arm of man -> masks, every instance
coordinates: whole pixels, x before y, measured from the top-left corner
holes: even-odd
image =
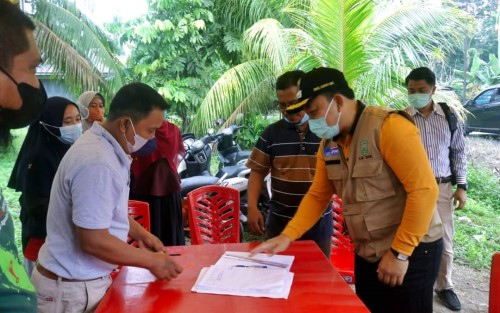
[[[264,251],[273,254],[286,250],[291,242],[299,238],[319,220],[323,213],[332,195],[335,191],[334,186],[328,178],[323,153],[323,149],[324,141],[322,141],[317,154],[316,170],[313,182],[307,193],[302,200],[294,217],[287,225],[280,235],[263,243],[251,251],[251,255]]]
[[[164,252],[164,246],[162,242],[155,236],[149,232],[144,229],[136,220],[129,216],[129,226],[130,224],[129,236],[135,240],[138,244],[140,249],[147,249],[154,252]]]
[[[265,231],[265,222],[261,213],[258,208],[258,202],[264,183],[264,179],[271,167],[271,149],[269,148],[272,143],[271,128],[276,125],[270,124],[262,133],[245,165],[251,169],[247,191],[248,219],[247,224],[250,231],[256,235],[263,235]]]
[[[177,277],[182,271],[182,267],[173,260],[168,254],[160,252],[153,252],[143,249],[138,249],[125,243],[109,233],[108,229],[86,229],[76,226],[77,237],[82,251],[108,263],[134,266],[149,269],[157,278],[170,280]]]
[[[261,213],[258,207],[258,200],[260,196],[262,189],[264,185],[264,179],[266,175],[256,170],[252,170],[249,178],[247,191],[248,219],[247,224],[249,229],[253,234],[261,236],[265,233],[265,222]]]
[[[467,191],[460,186],[466,185],[467,167],[467,161],[465,149],[465,143],[463,129],[463,123],[459,122],[459,124],[453,135],[451,143],[451,156],[452,160],[450,160],[451,164],[453,167],[453,171],[456,175],[457,188],[454,194],[454,204],[457,210],[463,209],[465,205],[467,198]]]
[[[380,140],[381,152],[384,159],[403,185],[407,193],[407,197],[401,223],[392,244],[392,248],[405,255],[411,255],[413,251],[427,231],[434,212],[438,194],[438,189],[427,155],[421,142],[417,127],[401,115],[391,114],[384,122],[381,129]],[[408,267],[408,261],[399,261],[391,251],[387,251],[380,261],[378,272],[379,280],[389,285],[401,285]]]

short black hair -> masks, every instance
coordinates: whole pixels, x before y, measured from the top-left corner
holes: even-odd
[[[306,73],[300,70],[292,70],[294,71],[290,71],[286,72],[278,77],[276,81],[276,90],[284,90],[289,88],[290,87],[294,86],[298,86],[299,79]]]
[[[130,117],[134,123],[148,116],[153,109],[167,110],[169,108],[169,104],[165,100],[158,92],[151,87],[145,84],[136,82],[123,86],[116,94],[110,104],[108,116],[108,120],[113,121],[121,117],[126,116]]]
[[[408,86],[410,80],[416,81],[421,80],[425,80],[427,84],[431,86],[435,86],[436,84],[436,77],[433,71],[426,67],[418,67],[420,68],[413,69],[406,78],[405,81],[405,85]]]
[[[23,12],[21,10],[18,5],[12,3],[7,0],[0,0],[0,67],[9,72],[10,72],[14,57],[28,50],[29,48],[29,43],[25,31],[28,30],[34,30],[35,26],[29,17]]]

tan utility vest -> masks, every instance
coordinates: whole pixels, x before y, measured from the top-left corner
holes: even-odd
[[[348,161],[344,158],[341,147],[332,140],[326,140],[323,151],[328,177],[334,185],[343,202],[343,212],[349,233],[355,245],[356,253],[368,261],[374,262],[380,259],[390,247],[397,230],[401,222],[406,200],[406,192],[403,186],[381,155],[379,138],[382,124],[389,114],[398,113],[412,121],[409,115],[401,111],[395,111],[380,107],[366,107],[362,113],[352,138]],[[434,214],[428,232],[421,241],[425,242],[432,242],[442,237],[442,225],[436,208],[434,208]]]

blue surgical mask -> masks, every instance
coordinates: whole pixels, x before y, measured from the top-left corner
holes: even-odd
[[[50,125],[45,123],[41,121],[38,122],[49,132],[49,133],[55,137],[60,141],[65,144],[69,144],[70,145],[74,143],[82,134],[82,127],[81,123],[76,124],[72,125],[59,127]],[[60,132],[60,136],[58,136],[49,129],[50,128],[58,128]]]
[[[141,157],[143,157],[149,155],[155,151],[157,147],[157,141],[156,137],[155,137],[151,139],[147,141],[147,142],[144,146],[134,153],[134,156]]]
[[[309,116],[306,112],[300,122],[296,123],[292,123],[287,117],[284,117],[285,121],[291,124],[294,124],[296,126],[300,126],[307,122],[309,120]]]
[[[312,119],[309,120],[309,129],[319,137],[325,139],[330,139],[336,136],[340,133],[339,120],[340,122],[341,112],[339,112],[338,120],[334,126],[329,126],[326,121],[326,116],[327,116],[333,102],[333,99],[332,99],[326,112],[324,118]]]
[[[82,134],[82,127],[81,123],[78,123],[78,124],[67,126],[60,127],[60,131],[61,135],[59,138],[63,143],[69,144],[73,144]]]
[[[425,107],[430,103],[432,94],[420,93],[416,93],[414,94],[410,94],[408,95],[408,99],[411,105],[415,107],[417,109],[421,109]]]

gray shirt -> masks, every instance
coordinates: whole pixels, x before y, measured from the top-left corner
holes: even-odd
[[[47,220],[47,238],[39,253],[39,261],[44,267],[62,277],[70,279],[91,279],[107,275],[112,271],[115,265],[103,261],[82,251],[79,246],[75,226],[87,229],[108,229],[109,233],[125,242],[129,229],[128,215],[129,175],[131,160],[111,134],[104,129],[100,124],[95,124],[70,148],[62,160],[53,181],[50,197]]]

